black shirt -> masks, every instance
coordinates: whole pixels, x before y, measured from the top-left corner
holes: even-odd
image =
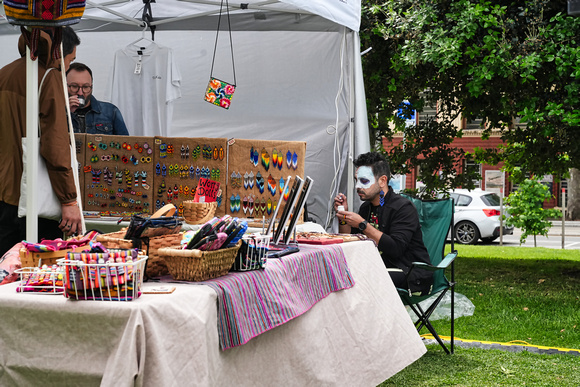
[[[389,190],[385,197],[383,206],[374,206],[369,202],[365,202],[360,206],[359,214],[377,229],[383,233],[378,243],[378,248],[386,268],[399,268],[406,274],[408,273],[412,262],[422,262],[430,264],[429,254],[423,242],[421,228],[417,211],[411,201],[397,194],[389,186]],[[413,269],[409,277],[409,289],[413,292],[428,290],[433,283],[432,272],[422,269]],[[352,230],[356,232],[357,228]]]

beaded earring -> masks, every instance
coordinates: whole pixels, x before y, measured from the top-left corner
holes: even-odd
[[[384,192],[381,190],[379,194],[380,198],[380,206],[382,207],[384,204]]]

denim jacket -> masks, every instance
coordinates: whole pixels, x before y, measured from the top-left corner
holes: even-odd
[[[106,102],[99,102],[92,94],[90,97],[90,109],[86,114],[85,119],[86,131],[79,129],[80,122],[77,113],[71,113],[74,130],[75,133],[84,132],[91,134],[120,135],[127,135],[129,134],[121,113],[119,109],[113,104]]]

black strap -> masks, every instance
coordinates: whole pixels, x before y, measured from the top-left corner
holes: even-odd
[[[231,32],[231,27],[228,0],[225,0],[226,6],[226,10],[228,21],[228,26],[230,45],[231,50],[232,66],[234,81],[233,86],[236,86],[237,82],[236,81],[235,68],[234,59],[233,46]],[[224,0],[221,0],[220,11],[218,21],[218,25],[216,34],[216,38],[215,42],[211,68],[210,75],[213,79],[213,70],[214,66],[219,34],[221,22],[221,18],[223,10]]]

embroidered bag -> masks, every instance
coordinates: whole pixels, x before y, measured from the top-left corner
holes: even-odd
[[[78,23],[84,12],[85,6],[85,0],[4,0],[4,7],[7,21],[13,25],[40,27],[60,27]]]
[[[222,11],[224,3],[224,0],[222,0],[221,3],[217,30],[211,69],[210,74],[210,80],[205,95],[205,100],[208,102],[226,109],[230,106],[232,97],[236,87],[236,81],[233,48],[231,33],[231,29],[228,0],[225,0],[226,4],[226,11],[228,19],[228,27],[232,60],[232,64],[234,83],[232,84],[218,79],[213,76],[213,71],[221,21]]]
[[[53,48],[52,57],[57,60],[60,56],[59,49],[62,37],[62,31],[61,27],[78,23],[83,15],[85,7],[85,0],[3,0],[6,18],[9,23],[13,25],[19,25],[27,43],[31,50],[31,58],[35,61],[40,32],[40,28],[53,29],[53,38],[52,36]],[[24,27],[33,27],[31,32]]]

